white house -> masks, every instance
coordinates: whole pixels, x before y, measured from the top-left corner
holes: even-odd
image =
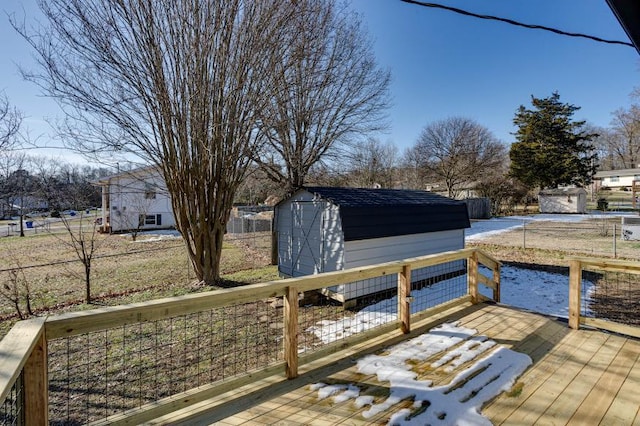
[[[157,167],[146,167],[105,177],[94,183],[102,188],[102,220],[101,231],[106,232],[122,232],[132,230],[163,229],[175,227],[175,221],[170,199],[164,179]]]
[[[635,168],[631,169],[624,169],[616,170],[598,171],[593,178],[595,189],[596,191],[603,187],[613,188],[617,189],[625,187],[626,188],[631,188],[634,181],[640,182],[640,168]]]
[[[276,205],[275,217],[278,251],[278,268],[281,275],[294,277],[357,267],[464,248],[464,229],[470,226],[466,204],[462,202],[425,191],[380,189],[307,187],[297,191],[290,197]],[[335,299],[345,302],[396,287],[394,275],[328,288],[325,292]],[[464,273],[464,261],[456,261],[444,268],[435,269],[425,268],[412,274],[412,281],[424,284],[429,280],[433,282]]]

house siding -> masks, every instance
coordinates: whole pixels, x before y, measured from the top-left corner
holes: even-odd
[[[147,172],[131,176],[125,175],[114,176],[108,180],[109,212],[109,223],[111,232],[121,232],[136,229],[145,230],[175,228],[175,221],[170,198],[166,191],[166,187],[162,178],[157,172]],[[155,216],[155,223],[145,223],[139,227],[139,215],[150,216]],[[145,194],[149,191],[155,193],[155,198],[145,198]]]

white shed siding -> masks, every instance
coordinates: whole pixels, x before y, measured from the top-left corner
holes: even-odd
[[[558,189],[556,190],[541,191],[538,196],[539,200],[539,208],[541,213],[586,213],[587,192],[583,189]]]
[[[390,237],[346,242],[345,247],[345,268],[350,268],[409,258],[446,251],[459,249],[464,247],[464,230],[450,230],[438,232]]]
[[[569,197],[565,196],[539,196],[539,205],[541,213],[586,213],[586,195],[578,195]]]
[[[450,230],[437,232],[420,234],[398,236],[375,239],[345,242],[345,250],[346,268],[351,268],[415,257],[464,248],[464,230]],[[353,299],[367,295],[374,291],[381,291],[396,287],[397,283],[397,277],[389,277],[383,280],[370,280],[372,285],[367,285],[363,282],[336,286],[329,288],[331,292],[338,294],[345,300]],[[436,270],[430,272],[425,270],[420,272],[421,280],[437,274]],[[452,269],[465,269],[464,261],[459,261],[455,265],[451,265]]]
[[[342,212],[339,203],[334,204],[327,198],[317,197],[309,191],[301,190],[292,197],[283,201],[277,206],[275,223],[278,241],[278,269],[281,275],[294,277],[358,267],[464,248],[464,229],[459,229],[384,237],[345,241],[342,223]],[[331,297],[346,301],[389,289],[396,286],[397,276],[391,275],[350,284],[331,287],[327,289]],[[457,261],[448,265],[446,269],[429,267],[414,272],[414,281],[421,281],[450,274],[465,273],[465,261]],[[376,212],[373,207],[370,213],[375,216]]]
[[[323,257],[324,267],[323,271],[327,272],[345,269],[345,244],[340,215],[339,207],[333,204],[327,203],[324,212]]]

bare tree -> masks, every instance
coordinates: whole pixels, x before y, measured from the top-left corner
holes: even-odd
[[[19,191],[15,184],[16,183],[14,178],[17,171],[25,168],[28,158],[23,152],[10,151],[0,152],[0,216],[10,216],[20,212],[15,212],[16,199],[19,198]]]
[[[265,147],[254,158],[262,167],[270,178],[279,183],[288,191],[303,185],[312,167],[335,148],[351,139],[382,129],[385,125],[383,118],[389,99],[388,91],[391,74],[377,67],[372,48],[358,17],[337,5],[335,0],[304,0],[287,3],[294,10],[288,23],[287,41],[280,46],[280,60],[268,76],[270,87],[275,88],[268,106],[261,111],[261,135],[266,141]]]
[[[243,180],[251,153],[259,149],[256,145],[257,112],[265,109],[268,96],[272,91],[264,76],[277,67],[276,47],[282,45],[284,24],[290,20],[279,1],[219,0],[132,1],[106,0],[38,0],[48,25],[31,32],[24,28],[18,29],[37,52],[42,72],[24,74],[61,103],[69,119],[68,134],[72,134],[77,148],[104,158],[113,153],[133,155],[161,170],[171,197],[177,228],[182,234],[197,277],[211,285],[219,280],[219,267],[223,236],[236,190]]]
[[[344,159],[349,162],[348,168],[350,171],[351,178],[350,184],[354,186],[371,188],[375,187],[392,188],[394,183],[394,173],[396,168],[397,150],[396,146],[391,143],[382,143],[377,139],[371,138],[363,142],[358,143]]]
[[[65,230],[65,234],[61,235],[51,229],[50,234],[67,247],[71,249],[83,267],[83,271],[82,278],[85,284],[85,303],[92,303],[91,281],[93,260],[100,246],[100,243],[104,241],[104,237],[100,237],[96,222],[91,216],[85,217],[82,209],[77,216],[67,216],[63,214],[59,217]]]
[[[633,104],[627,109],[622,108],[613,112],[612,130],[607,139],[611,155],[622,168],[636,168],[640,163],[640,105]]]
[[[34,315],[32,304],[33,296],[29,282],[25,274],[24,269],[18,260],[14,259],[15,266],[7,271],[7,278],[0,287],[0,299],[5,301],[12,305],[18,316],[21,320]],[[22,310],[25,309],[26,313]]]
[[[497,140],[488,129],[472,120],[460,117],[453,117],[431,123],[424,128],[415,146],[421,166],[435,178],[443,182],[450,197],[457,197],[465,184],[471,186],[505,161],[506,151],[504,145]]]
[[[421,167],[421,160],[416,148],[416,146],[412,146],[405,149],[399,161],[398,173],[401,187],[407,189],[418,189],[425,190],[424,172]]]
[[[12,147],[16,141],[15,137],[16,137],[21,127],[23,116],[21,112],[16,108],[11,106],[6,96],[2,95],[0,98],[0,152],[4,151]]]

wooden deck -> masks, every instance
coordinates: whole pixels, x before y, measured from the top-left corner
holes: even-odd
[[[543,424],[608,425],[625,425],[640,424],[640,341],[598,331],[568,329],[566,322],[499,305],[480,304],[451,310],[414,325],[410,338],[423,333],[443,322],[459,321],[460,326],[472,328],[503,346],[529,355],[534,362],[519,379],[514,391],[498,396],[483,407],[482,412],[494,424],[521,425]],[[156,424],[283,425],[345,425],[386,424],[392,412],[388,411],[369,419],[362,418],[363,408],[357,409],[352,401],[336,403],[329,399],[319,400],[317,391],[311,390],[309,385],[317,382],[334,383],[356,383],[366,387],[370,394],[388,396],[388,382],[378,382],[375,376],[364,376],[356,371],[355,360],[368,353],[375,353],[408,337],[395,333],[306,365],[296,380],[286,380],[279,376],[260,381],[158,419]],[[433,371],[434,385],[447,383],[467,365],[463,365],[446,376]],[[408,407],[411,403],[406,401],[393,408]]]

